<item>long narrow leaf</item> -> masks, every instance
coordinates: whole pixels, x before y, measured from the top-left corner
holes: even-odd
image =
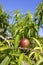
[[[24,57],[24,54],[22,53],[19,58],[18,65],[21,65],[22,62]]]
[[[5,49],[9,49],[9,46],[2,46],[4,47],[0,47],[0,51],[7,50]]]
[[[33,65],[33,63],[30,58],[25,55],[25,57],[26,61],[30,64],[28,65]]]
[[[15,48],[17,48],[19,44],[19,35],[17,35],[15,39],[14,45],[15,43]]]
[[[8,56],[6,57],[5,58],[1,63],[0,65],[8,65],[10,61],[10,58]]]
[[[39,60],[36,65],[41,65],[42,62],[43,64],[43,58]]]
[[[41,50],[42,50],[42,48],[40,43],[37,39],[32,37],[35,42],[37,43]]]

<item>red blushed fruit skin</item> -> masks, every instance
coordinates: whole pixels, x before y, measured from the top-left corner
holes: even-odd
[[[30,40],[26,38],[24,38],[20,40],[20,46],[23,48],[27,48],[30,44]]]

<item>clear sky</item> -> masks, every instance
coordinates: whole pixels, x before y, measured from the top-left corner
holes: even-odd
[[[33,15],[34,13],[36,8],[42,0],[0,0],[0,4],[4,4],[3,5],[6,11],[10,11],[10,12],[14,10],[19,10],[23,12],[23,13],[29,10]],[[41,29],[40,29],[39,33],[42,37],[43,35],[43,30]]]
[[[3,4],[5,9],[8,11],[17,10],[18,9],[22,11],[23,12],[27,12],[25,11],[30,10],[32,14],[34,13],[36,8],[41,1],[42,0],[0,0],[0,4]]]

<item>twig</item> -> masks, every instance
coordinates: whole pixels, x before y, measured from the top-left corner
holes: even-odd
[[[32,50],[32,48],[25,48],[19,47],[19,49],[24,50]]]

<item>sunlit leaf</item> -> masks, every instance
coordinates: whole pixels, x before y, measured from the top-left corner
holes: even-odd
[[[19,45],[19,35],[17,35],[14,42],[15,47],[16,49]]]
[[[5,57],[3,61],[2,61],[0,65],[8,65],[10,61],[10,59],[7,55],[7,57]]]

